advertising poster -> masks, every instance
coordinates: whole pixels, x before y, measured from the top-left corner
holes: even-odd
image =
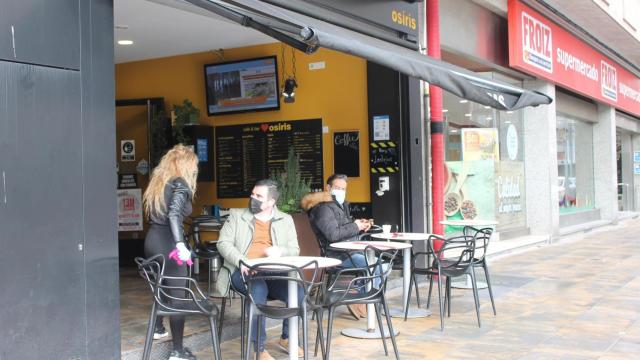
[[[141,189],[123,189],[117,190],[118,206],[118,231],[139,231],[143,230],[143,219],[141,195]]]
[[[373,116],[373,126],[374,130],[373,141],[381,141],[390,140],[390,119],[388,115],[382,115],[378,116]]]
[[[463,161],[469,161],[488,160],[499,161],[498,132],[496,128],[463,128],[461,131]]]
[[[501,230],[523,227],[526,226],[525,201],[525,193],[524,162],[503,162],[495,163],[495,167],[496,217]]]
[[[495,165],[493,160],[480,160],[476,161],[446,161],[445,194],[444,203],[446,220],[496,220],[496,202],[494,178],[495,172]],[[447,226],[444,232],[449,233],[462,230],[462,228]]]

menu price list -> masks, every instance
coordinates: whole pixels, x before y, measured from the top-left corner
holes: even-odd
[[[217,193],[219,198],[236,198],[247,197],[256,181],[273,176],[275,172],[283,169],[287,159],[290,147],[300,156],[300,169],[302,177],[311,180],[311,188],[322,188],[323,180],[322,135],[322,119],[312,119],[310,120],[286,121],[271,123],[259,123],[216,127],[216,136],[217,172],[218,176]]]

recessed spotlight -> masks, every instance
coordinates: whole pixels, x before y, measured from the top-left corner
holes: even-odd
[[[133,41],[131,40],[119,40],[116,42],[120,45],[132,45],[133,43]]]
[[[473,116],[472,115],[471,113],[467,113],[465,114],[464,115],[464,116],[469,117]]]
[[[443,109],[442,112],[445,113],[449,111],[448,109]]]
[[[463,99],[458,102],[462,103],[466,103],[469,101],[465,99]]]

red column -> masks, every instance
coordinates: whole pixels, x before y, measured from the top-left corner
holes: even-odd
[[[444,175],[445,171],[444,166],[444,127],[442,111],[442,89],[432,85],[429,86],[430,104],[431,138],[432,188],[432,215],[433,233],[444,235],[444,227],[440,223],[444,218]],[[427,0],[426,5],[427,48],[429,56],[436,59],[441,59],[439,16],[439,0]]]

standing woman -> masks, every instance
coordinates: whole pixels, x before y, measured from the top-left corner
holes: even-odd
[[[198,169],[198,159],[193,151],[182,145],[176,145],[163,156],[158,166],[154,169],[148,186],[143,197],[144,207],[151,224],[144,243],[144,251],[147,258],[160,254],[165,255],[165,262],[164,275],[185,277],[189,275],[187,265],[178,265],[176,261],[168,259],[168,255],[172,250],[177,249],[179,258],[183,261],[190,259],[191,255],[184,241],[183,232],[183,218],[191,214],[193,197],[196,190],[196,184]],[[173,350],[170,355],[170,360],[196,359],[189,349],[183,347],[184,316],[170,316],[170,324],[173,346]],[[158,339],[169,335],[162,324],[162,317],[158,317],[155,327],[154,339]],[[166,285],[172,285],[170,279]],[[175,285],[186,286],[181,283]]]

